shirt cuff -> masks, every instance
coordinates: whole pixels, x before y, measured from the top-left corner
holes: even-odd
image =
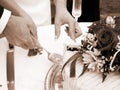
[[[6,26],[11,15],[11,12],[9,10],[5,9],[4,9],[3,13],[0,19],[0,35],[2,33]]]

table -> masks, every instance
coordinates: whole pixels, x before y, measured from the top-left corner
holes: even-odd
[[[15,52],[14,56],[15,62],[14,60],[15,68],[15,90],[44,90],[44,84],[46,75],[48,71],[53,64],[52,62],[48,60],[47,55],[47,54],[44,50],[42,55],[38,55],[31,57],[29,57],[27,56],[28,50],[25,50],[19,47],[15,47],[14,53]],[[63,55],[64,49],[64,45],[67,40],[69,38],[66,34],[64,30],[64,26],[61,27],[61,34],[60,38],[56,41],[54,39],[54,25],[50,25],[48,26],[44,26],[38,27],[38,37],[39,41],[44,48],[51,52],[55,52],[60,54]],[[1,54],[0,61],[0,83],[2,86],[1,88],[0,86],[0,90],[7,90],[6,70],[6,52],[8,49],[8,44],[6,38],[2,38],[4,39],[0,39],[0,46],[1,44],[0,51],[0,56]],[[87,31],[87,27],[85,26],[88,26],[92,23],[80,23],[81,28],[83,31],[83,32]],[[76,40],[79,41],[79,40],[80,39]]]

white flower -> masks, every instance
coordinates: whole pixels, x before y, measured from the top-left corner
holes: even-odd
[[[111,16],[107,16],[106,21],[106,25],[111,26],[113,29],[115,26],[115,21],[113,17]]]
[[[118,50],[119,48],[120,50],[120,36],[118,36],[118,38],[119,42],[117,44],[115,48]]]
[[[85,64],[93,62],[93,59],[91,55],[86,53],[84,53],[82,54],[83,58],[83,63],[87,63]]]
[[[91,62],[88,67],[89,70],[95,71],[96,67],[96,62]]]
[[[93,43],[95,39],[94,35],[90,33],[88,33],[86,37],[87,38],[89,42]]]
[[[89,44],[95,47],[97,45],[97,41],[95,41],[95,36],[97,36],[90,33],[89,32],[86,36],[86,39]]]
[[[115,21],[112,16],[107,16],[106,20],[106,24],[115,24]]]

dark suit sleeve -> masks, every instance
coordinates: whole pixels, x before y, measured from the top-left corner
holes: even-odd
[[[3,13],[4,8],[1,6],[0,7],[0,19]]]
[[[98,0],[82,0],[82,14],[80,18],[77,20],[80,22],[91,22],[96,21],[100,19],[100,6],[99,8],[100,1]],[[70,13],[72,12],[72,0],[67,0],[67,8]]]

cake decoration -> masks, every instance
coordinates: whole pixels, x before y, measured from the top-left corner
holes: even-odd
[[[74,47],[74,49],[69,46],[67,48],[68,51],[77,51],[77,53],[78,54],[72,56],[72,60],[70,57],[69,59],[63,66],[62,71],[64,70],[65,66],[69,63],[75,62],[77,60],[81,60],[83,65],[83,70],[80,76],[84,74],[86,70],[91,71],[95,71],[101,73],[103,78],[102,81],[104,81],[108,74],[112,72],[120,72],[120,17],[114,16],[107,16],[107,17],[101,20],[95,22],[94,21],[92,25],[87,28],[89,28],[88,32],[84,35],[79,46],[80,47]],[[80,58],[81,56],[81,59],[76,59],[79,58]],[[72,67],[75,68],[75,67],[76,66]],[[74,76],[73,74],[72,76]],[[77,58],[76,56],[77,55]],[[72,70],[73,72],[73,69]]]

